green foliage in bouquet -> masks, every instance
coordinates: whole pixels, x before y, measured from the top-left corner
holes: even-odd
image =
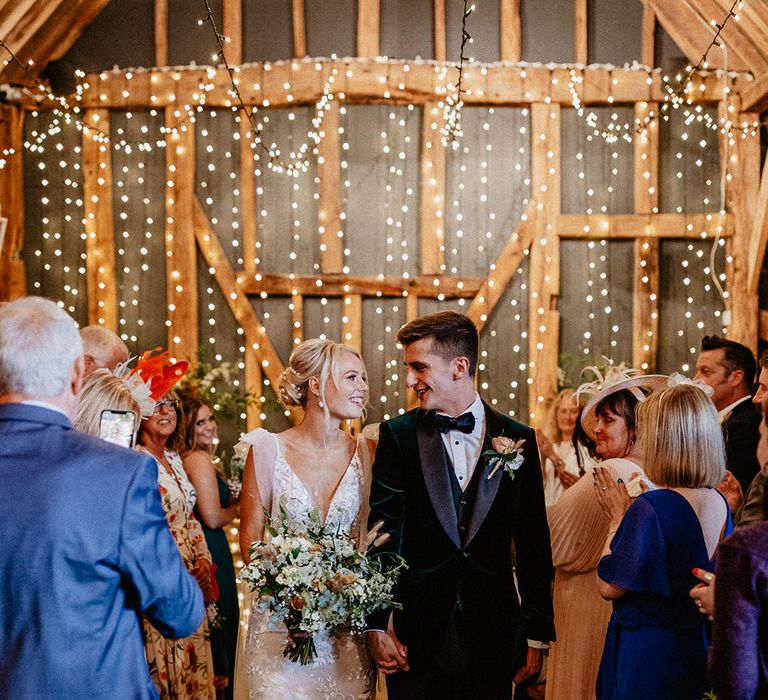
[[[586,381],[591,381],[596,378],[589,372],[582,378],[582,371],[589,367],[595,367],[604,377],[611,364],[609,358],[602,356],[595,357],[590,355],[561,353],[559,357],[559,364],[557,372],[558,391],[568,388],[574,388]],[[614,363],[614,367],[627,368],[626,362]]]

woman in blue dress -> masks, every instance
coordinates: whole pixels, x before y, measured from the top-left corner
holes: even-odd
[[[646,476],[658,487],[631,500],[623,484],[614,482],[607,473],[596,469],[594,479],[597,496],[611,523],[603,556],[598,567],[599,593],[614,603],[597,681],[597,700],[687,700],[700,700],[709,687],[706,677],[707,642],[704,622],[688,592],[697,583],[692,571],[696,567],[710,570],[718,542],[732,530],[730,512],[724,497],[714,489],[724,478],[724,445],[715,407],[703,389],[693,384],[678,384],[655,393],[637,409],[638,433]]]

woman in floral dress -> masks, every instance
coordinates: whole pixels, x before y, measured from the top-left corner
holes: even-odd
[[[196,498],[195,490],[184,472],[181,458],[176,450],[182,438],[180,403],[175,393],[169,392],[155,403],[153,414],[143,420],[138,437],[139,449],[151,455],[158,464],[158,485],[169,526],[185,565],[201,586],[207,603],[212,602],[211,573],[211,559],[200,523],[193,515]],[[168,639],[145,619],[143,625],[147,658],[151,676],[162,700],[215,700],[213,665],[206,620],[191,637],[180,639]]]

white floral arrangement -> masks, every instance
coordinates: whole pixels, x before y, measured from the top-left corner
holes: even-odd
[[[397,555],[393,566],[384,571],[380,559],[360,552],[353,539],[332,529],[322,526],[316,513],[312,513],[303,527],[290,527],[285,513],[281,511],[280,522],[267,522],[266,528],[270,535],[269,541],[254,541],[249,550],[249,561],[238,576],[255,593],[260,611],[272,613],[271,624],[284,623],[291,634],[282,656],[304,665],[310,663],[317,654],[312,636],[322,631],[332,632],[341,625],[348,625],[353,632],[363,632],[367,617],[376,610],[397,606],[394,600],[394,590],[398,574],[406,565]],[[388,534],[379,534],[381,522],[368,535],[366,545],[378,546],[388,539]]]
[[[520,439],[516,441],[503,436],[498,436],[491,439],[491,449],[487,450],[483,453],[483,457],[488,457],[488,463],[492,468],[487,477],[489,481],[501,468],[513,480],[515,477],[515,473],[524,462],[523,449],[525,443],[525,439]]]

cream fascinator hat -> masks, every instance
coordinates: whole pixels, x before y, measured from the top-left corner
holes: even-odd
[[[598,404],[609,395],[626,389],[631,393],[641,402],[647,397],[642,388],[649,392],[663,386],[667,386],[669,376],[656,374],[650,375],[641,375],[637,369],[626,368],[622,365],[616,366],[609,364],[604,375],[596,366],[586,367],[582,372],[591,372],[598,378],[594,381],[581,384],[576,391],[576,397],[589,393],[592,397],[585,406],[581,415],[581,425],[588,436],[594,440],[597,420],[596,409]]]

